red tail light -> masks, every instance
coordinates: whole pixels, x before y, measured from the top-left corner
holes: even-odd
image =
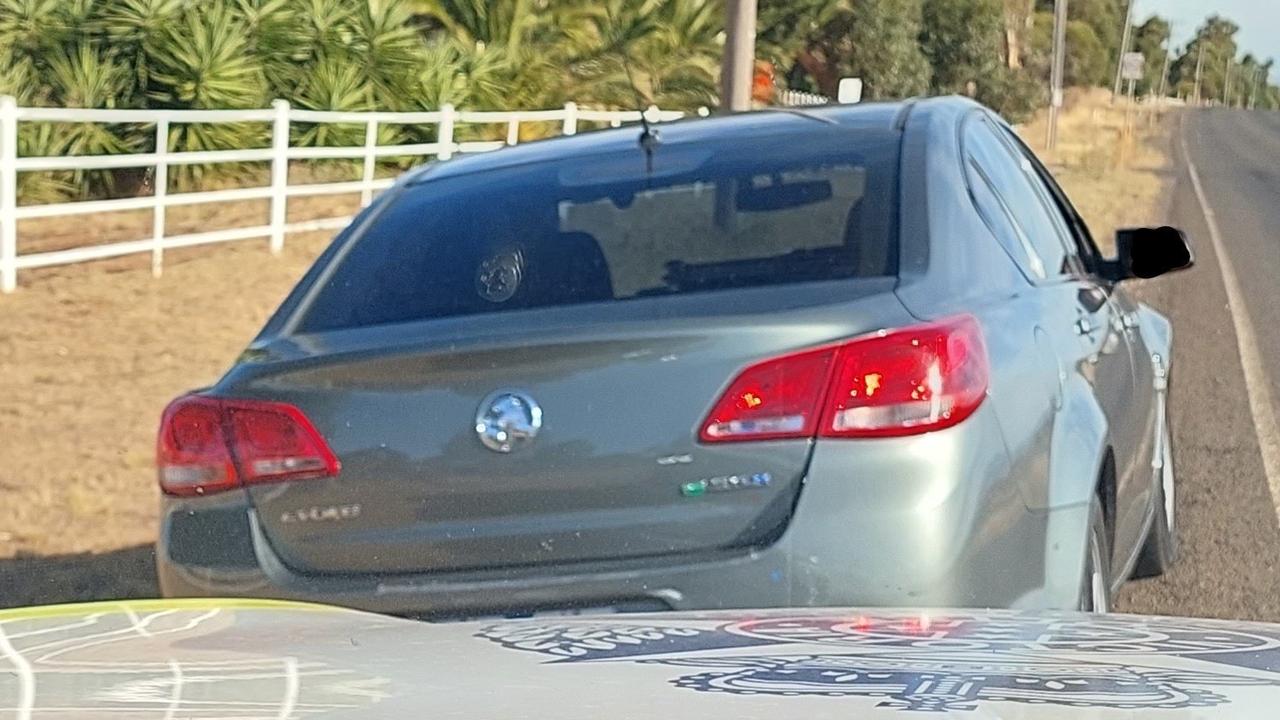
[[[340,471],[340,464],[321,435],[299,409],[289,404],[252,400],[232,400],[193,395],[178,398],[164,411],[157,444],[157,461],[160,486],[166,494],[182,496],[203,495],[229,490],[244,485],[335,476]]]
[[[772,359],[747,368],[736,377],[704,423],[700,435],[702,442],[744,441],[789,438],[857,438],[913,435],[953,426],[972,414],[985,397],[990,369],[980,328],[974,317],[962,316],[863,337],[838,345]]]

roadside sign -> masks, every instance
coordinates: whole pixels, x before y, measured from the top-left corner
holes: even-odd
[[[861,78],[843,78],[839,81],[837,98],[839,103],[844,104],[855,104],[861,101],[863,90],[863,82]]]
[[[1125,80],[1131,80],[1135,81],[1140,80],[1144,77],[1145,71],[1145,58],[1143,54],[1138,52],[1132,52],[1123,54],[1122,65],[1122,78]]]

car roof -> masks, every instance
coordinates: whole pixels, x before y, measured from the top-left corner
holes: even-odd
[[[284,717],[302,692],[295,716],[314,709],[332,720],[523,717],[572,719],[608,716],[620,719],[714,720],[749,717],[795,720],[838,716],[866,720],[1014,716],[1027,720],[1088,720],[1119,715],[1126,703],[1154,711],[1180,696],[1199,701],[1200,709],[1184,700],[1172,717],[1274,718],[1280,625],[1222,620],[977,610],[777,609],[427,623],[325,607],[255,600],[190,599],[122,602],[0,610],[13,658],[27,661],[0,674],[0,692],[18,698],[24,677],[33,689],[25,706],[36,716],[115,717],[150,716],[166,698],[173,715],[243,717],[247,707]],[[39,660],[65,650],[67,667]],[[968,684],[962,691],[939,680],[954,676]],[[62,650],[41,646],[54,631]]]
[[[749,135],[795,133],[797,142],[803,142],[806,137],[835,129],[892,132],[901,128],[902,120],[917,102],[908,100],[850,105],[813,106],[800,108],[772,108],[723,116],[693,117],[654,125],[665,144],[677,144],[722,141],[727,138]],[[427,164],[404,179],[409,184],[564,158],[568,156],[584,156],[636,150],[640,126],[633,124],[624,127],[551,138],[518,145],[491,152],[458,156],[447,162]],[[954,98],[942,98],[944,102],[970,102]],[[926,101],[932,105],[940,100]]]

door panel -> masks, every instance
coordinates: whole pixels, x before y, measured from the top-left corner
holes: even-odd
[[[1061,272],[1071,280],[1075,333],[1084,353],[1081,371],[1090,380],[1107,419],[1115,459],[1117,479],[1112,567],[1121,572],[1142,539],[1143,522],[1151,499],[1152,481],[1150,463],[1153,432],[1152,371],[1146,354],[1136,350],[1132,316],[1136,309],[1126,297],[1096,277],[1099,253],[1086,226],[1052,176],[1016,134],[1005,128],[1002,135],[1019,159],[1024,176],[1050,217],[1053,233],[1041,233],[1032,239],[1043,253],[1066,252]]]
[[[1117,490],[1118,524],[1115,545],[1116,563],[1124,563],[1133,555],[1144,540],[1143,523],[1151,509],[1156,480],[1153,464],[1155,448],[1156,421],[1155,380],[1150,351],[1146,348],[1137,329],[1137,305],[1123,291],[1113,290],[1107,295],[1114,325],[1128,347],[1133,371],[1132,392],[1129,396],[1123,417],[1124,425],[1113,430],[1118,448],[1121,443],[1131,449],[1123,459],[1117,454]]]
[[[1086,280],[1071,280],[1038,288],[1046,297],[1043,325],[1065,370],[1082,378],[1105,415],[1111,444],[1116,460],[1118,475],[1132,464],[1131,458],[1140,439],[1137,429],[1141,412],[1134,407],[1135,379],[1129,344],[1125,336],[1120,316],[1111,300],[1101,288]],[[1132,544],[1131,519],[1133,486],[1123,479],[1117,492],[1117,527],[1122,527],[1116,538],[1118,547],[1129,548]],[[1069,462],[1070,458],[1052,458],[1051,462]]]

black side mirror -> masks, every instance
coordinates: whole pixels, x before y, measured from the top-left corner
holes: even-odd
[[[1139,228],[1119,230],[1116,235],[1117,259],[1108,267],[1110,279],[1118,281],[1130,278],[1154,278],[1170,272],[1191,267],[1194,263],[1194,257],[1185,233],[1173,227],[1164,226],[1157,228]]]

